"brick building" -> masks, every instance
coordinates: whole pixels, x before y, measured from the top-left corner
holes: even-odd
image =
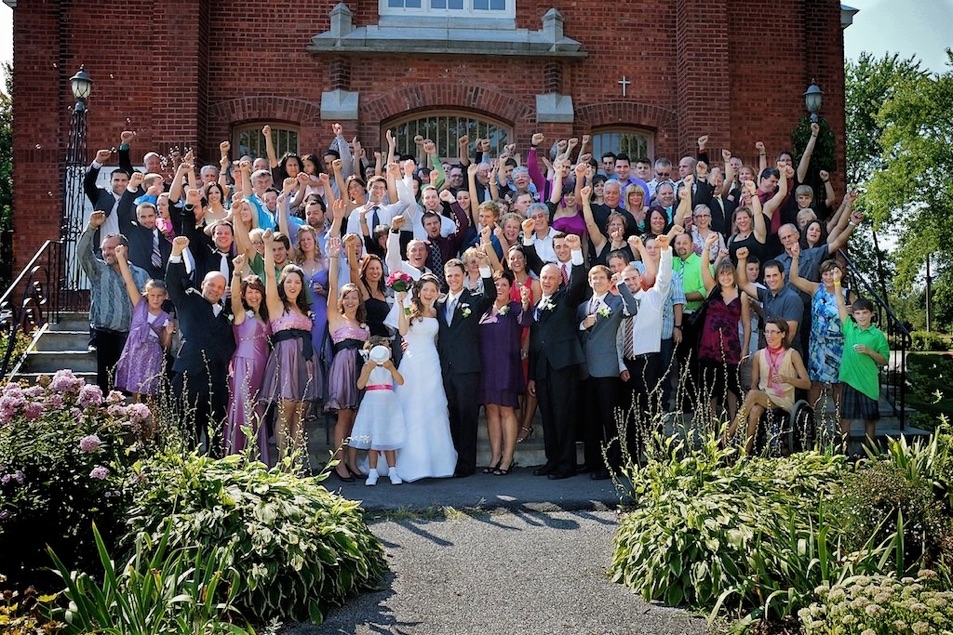
[[[21,266],[44,239],[58,236],[63,164],[73,100],[67,79],[83,64],[95,81],[88,107],[89,152],[118,145],[121,129],[137,130],[134,159],[148,150],[195,147],[202,162],[217,162],[219,141],[255,152],[264,122],[279,130],[279,145],[305,153],[327,147],[331,121],[343,123],[346,137],[358,136],[370,152],[381,147],[385,129],[395,129],[404,148],[418,131],[436,140],[445,154],[461,131],[526,148],[532,132],[543,131],[549,139],[592,134],[596,153],[620,143],[651,158],[693,153],[698,135],[709,134],[712,151],[725,147],[751,161],[755,140],[763,140],[772,154],[791,145],[791,131],[804,114],[803,93],[813,77],[825,92],[822,114],[838,138],[837,161],[843,166],[844,101],[842,6],[834,0],[753,1],[749,0],[642,0],[608,4],[591,0],[369,0],[281,2],[270,0],[168,0],[120,5],[98,1],[3,0],[14,8],[14,73],[15,253]]]

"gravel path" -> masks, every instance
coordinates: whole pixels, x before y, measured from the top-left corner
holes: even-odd
[[[391,570],[380,591],[357,598],[344,607],[331,611],[322,627],[302,625],[285,632],[297,635],[320,633],[349,634],[410,634],[449,635],[477,633],[534,635],[569,634],[642,634],[665,635],[706,633],[705,620],[684,611],[651,605],[605,577],[617,522],[615,511],[544,511],[524,510],[452,512],[445,518],[430,520],[401,513],[373,523],[371,528],[385,545]]]

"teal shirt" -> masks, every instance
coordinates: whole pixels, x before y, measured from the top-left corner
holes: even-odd
[[[875,400],[879,400],[880,394],[879,366],[869,355],[856,352],[853,347],[859,344],[882,355],[886,360],[889,356],[889,348],[886,336],[880,329],[873,325],[865,329],[861,329],[853,319],[846,319],[842,325],[842,332],[845,337],[843,354],[839,374],[840,381],[849,385],[856,390]]]

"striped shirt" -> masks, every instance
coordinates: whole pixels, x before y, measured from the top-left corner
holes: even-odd
[[[77,250],[80,266],[89,278],[91,288],[90,323],[93,329],[129,332],[133,308],[121,274],[95,255],[92,249],[93,237],[97,229],[87,227],[78,241]],[[130,263],[130,267],[136,286],[141,290],[149,279],[147,272]]]

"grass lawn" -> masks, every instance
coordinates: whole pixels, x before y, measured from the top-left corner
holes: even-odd
[[[941,413],[953,422],[953,353],[925,353],[909,353],[906,360],[908,372],[908,378],[911,388],[907,396],[907,405],[915,409],[917,413],[911,423],[915,426],[924,429],[933,430],[939,422]]]

